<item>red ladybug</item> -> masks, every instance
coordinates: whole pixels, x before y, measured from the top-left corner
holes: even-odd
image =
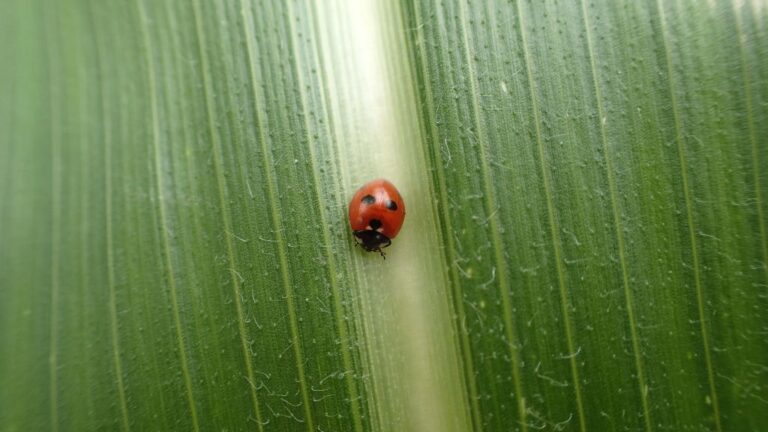
[[[349,205],[349,220],[353,233],[361,247],[367,251],[377,251],[384,257],[383,248],[388,247],[401,229],[405,215],[405,205],[399,192],[392,183],[383,179],[377,179],[366,184],[356,191]]]

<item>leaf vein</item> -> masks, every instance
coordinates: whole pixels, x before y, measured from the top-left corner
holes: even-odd
[[[155,178],[162,235],[164,262],[168,279],[175,330],[185,387],[187,400],[190,410],[194,430],[199,432],[199,426],[195,401],[193,393],[185,343],[182,333],[176,283],[170,248],[170,241],[168,237],[168,222],[165,207],[165,199],[163,188],[161,156],[159,145],[159,125],[157,95],[157,86],[154,74],[155,67],[153,58],[152,47],[149,38],[149,24],[143,0],[138,0],[137,5],[139,11],[141,23],[141,31],[145,48],[144,53],[146,57],[147,74],[150,94],[150,114],[152,118],[152,142],[155,170]]]
[[[345,370],[354,370],[353,362],[350,354],[349,337],[342,312],[344,308],[341,299],[340,285],[336,275],[336,261],[333,254],[328,254],[328,268],[327,272],[334,301],[334,310],[342,351],[342,360]],[[352,374],[344,374],[350,399],[350,408],[356,432],[363,432],[363,425],[360,413],[359,395]],[[325,92],[320,91],[320,97],[322,117],[329,120],[324,122],[327,135],[330,143],[335,143],[331,126],[333,122],[327,104]],[[330,223],[326,223],[329,219],[322,205],[318,201],[317,205],[320,216],[324,242],[329,245],[331,244],[331,237],[329,229]],[[317,169],[313,169],[315,194],[319,200],[321,195],[319,187],[320,181]],[[319,59],[323,56],[317,43],[313,42],[312,46],[315,63],[320,63]],[[313,168],[318,166],[318,160],[314,145],[309,144]],[[304,119],[306,124],[309,116],[302,91],[302,105],[305,112]],[[318,67],[318,74],[320,82],[325,80],[325,71],[323,67]],[[338,187],[333,190],[337,193],[336,202],[343,202],[338,195],[341,191]],[[308,124],[306,130],[308,143],[312,143]],[[316,18],[319,14],[317,10],[313,8],[312,12]],[[310,26],[314,21],[310,20]],[[315,34],[315,30],[310,33]]]
[[[479,109],[479,92],[475,68],[470,50],[470,40],[465,0],[459,0],[459,7],[463,41],[464,55],[469,76],[467,78],[471,86],[472,102],[471,100],[473,118],[477,131],[477,144],[480,154],[482,177],[488,223],[491,230],[494,255],[498,270],[498,284],[502,305],[505,331],[512,361],[512,370],[518,413],[523,431],[527,430],[525,401],[520,374],[520,362],[515,332],[509,295],[509,283],[507,263],[504,257],[497,213],[497,207],[495,193],[493,189],[489,163],[489,156],[481,138],[484,134],[482,121]]]
[[[674,87],[674,81],[672,67],[671,51],[668,40],[668,32],[661,0],[657,0],[656,5],[658,10],[662,41],[664,48],[666,65],[675,131],[675,137],[681,173],[689,236],[691,244],[695,287],[697,302],[698,315],[701,333],[709,386],[716,429],[718,432],[722,431],[718,400],[714,380],[714,375],[711,357],[709,337],[704,316],[704,309],[698,246],[693,217],[693,207],[691,193],[687,171],[685,148],[680,117],[680,111]]]
[[[461,361],[468,387],[474,429],[478,430],[482,429],[482,421],[476,379],[477,374],[471,352],[472,347],[470,342],[468,333],[463,327],[466,320],[466,313],[460,290],[461,285],[458,266],[453,264],[458,260],[455,253],[456,247],[452,233],[456,232],[448,206],[449,201],[445,179],[444,165],[440,162],[439,142],[436,149],[434,145],[430,146],[432,152],[428,157],[432,162],[435,172],[434,176],[438,184],[436,188],[440,198],[433,205],[442,207],[442,211],[434,211],[441,219],[444,229],[438,232],[448,246],[443,250],[446,255],[445,260],[448,264],[452,299],[452,303],[457,315],[454,321],[455,331],[459,338],[459,345],[462,351]],[[417,51],[426,45],[424,33],[426,26],[422,24],[414,27],[418,40],[411,49],[415,51],[416,72],[421,80],[425,94],[421,99],[424,106],[425,117],[429,117],[429,121],[421,122],[422,133],[435,144],[439,139],[439,135],[434,117],[436,110],[433,101],[433,91],[429,80],[425,78],[428,74],[428,69],[427,61]],[[419,2],[412,2],[413,9],[408,11],[416,20],[420,17]]]
[[[518,22],[521,38],[521,42],[534,119],[536,142],[539,155],[539,161],[543,182],[545,199],[547,206],[547,213],[557,273],[566,340],[569,352],[576,352],[570,315],[568,311],[568,298],[565,280],[565,273],[562,260],[561,243],[558,232],[553,200],[553,194],[549,172],[546,168],[546,152],[543,144],[539,103],[536,93],[533,75],[531,56],[528,45],[521,0],[517,0]],[[582,399],[576,357],[574,356],[569,358],[581,432],[586,430],[585,414]]]
[[[766,220],[764,216],[762,198],[762,190],[760,178],[758,144],[755,130],[752,95],[750,89],[750,82],[751,80],[750,71],[747,64],[745,42],[746,38],[737,9],[734,12],[735,23],[739,42],[739,50],[745,98],[746,98],[747,122],[750,138],[752,157],[752,171],[755,190],[755,201],[757,209],[758,221],[762,249],[763,265],[764,272],[768,275],[768,241],[766,238]],[[738,7],[737,2],[733,2],[734,9]]]
[[[49,92],[51,140],[51,257],[50,328],[50,340],[48,361],[50,384],[49,388],[51,425],[52,431],[58,431],[59,422],[58,417],[58,325],[59,309],[58,311],[60,285],[59,280],[60,273],[61,211],[61,147],[60,118],[57,105],[59,97],[57,88],[54,84],[54,77],[59,76],[53,69],[53,59],[49,57]],[[52,44],[49,55],[58,57],[56,53],[59,47]]]
[[[113,211],[112,157],[112,143],[111,120],[107,113],[106,87],[104,79],[105,73],[103,69],[103,55],[100,41],[105,38],[96,38],[95,48],[94,52],[100,73],[99,77],[100,93],[100,107],[102,122],[102,137],[104,145],[105,183],[105,216],[107,275],[107,280],[109,295],[109,302],[108,307],[109,311],[112,359],[115,371],[120,408],[122,416],[121,420],[124,432],[130,430],[130,424],[126,399],[122,365],[120,357],[115,274],[114,251]],[[90,14],[92,23],[96,23],[95,3],[91,3]]]
[[[617,238],[619,258],[622,275],[622,279],[634,358],[641,401],[643,408],[644,425],[647,432],[651,431],[651,420],[647,394],[647,385],[640,353],[639,344],[632,292],[630,288],[627,265],[625,241],[621,222],[616,184],[613,174],[613,166],[608,146],[608,140],[606,135],[605,124],[602,120],[606,116],[602,100],[602,94],[598,79],[592,37],[587,9],[584,0],[581,0],[582,17],[586,35],[591,72],[595,94],[595,98],[598,110],[598,122],[601,135],[602,146],[606,162],[606,172],[615,230]]]
[[[257,102],[263,99],[258,91],[258,81],[253,54],[256,48],[253,43],[255,39],[252,27],[253,16],[249,6],[246,13],[245,2],[243,1],[243,12],[246,22],[245,28],[248,51],[248,59],[253,95],[254,113],[259,135],[259,143],[261,148],[262,160],[266,181],[269,206],[272,226],[275,234],[275,241],[277,248],[281,279],[288,309],[290,329],[293,349],[305,413],[307,420],[307,429],[311,432],[314,428],[310,407],[305,375],[301,358],[301,350],[298,333],[298,329],[288,266],[287,249],[283,233],[282,218],[280,214],[276,178],[271,168],[274,164],[271,158],[263,119]]]

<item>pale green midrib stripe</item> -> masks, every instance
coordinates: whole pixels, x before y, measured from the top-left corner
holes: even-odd
[[[461,360],[464,367],[464,382],[467,382],[472,415],[473,428],[478,431],[482,429],[482,421],[476,379],[476,375],[468,332],[461,328],[466,321],[466,315],[460,293],[461,283],[456,264],[455,245],[453,235],[443,235],[442,230],[438,230],[438,234],[447,244],[444,254],[443,261],[448,264],[450,277],[452,302],[456,309],[457,317],[454,321],[454,330],[458,337],[462,352]],[[439,204],[433,201],[432,205],[434,214],[442,215],[444,222],[444,229],[446,233],[454,232],[453,225],[448,206],[447,188],[443,166],[440,162],[439,147],[431,152],[437,179],[440,197]],[[425,137],[431,136],[434,145],[439,136],[437,129],[437,124],[432,118],[433,92],[429,81],[426,77],[428,72],[426,59],[422,57],[422,61],[417,61],[421,66],[421,75],[425,94],[423,98],[430,120],[426,121],[420,116],[419,121]],[[423,24],[414,29],[417,35],[419,47],[423,50],[425,46]],[[413,3],[413,8],[412,12],[415,19],[420,18],[419,1]],[[410,47],[414,52],[414,56],[420,56],[415,47]],[[436,206],[442,205],[444,211],[438,212]],[[430,133],[426,133],[428,128],[425,123],[429,124]],[[430,190],[434,190],[434,185],[430,183]],[[415,69],[418,65],[412,65]]]
[[[393,59],[384,63],[383,73],[390,78],[383,89],[388,96],[388,103],[400,108],[392,111],[394,124],[403,126],[396,127],[392,139],[399,143],[414,143],[416,151],[407,155],[401,153],[401,157],[408,158],[419,173],[427,173],[418,176],[419,183],[426,186],[426,197],[434,197],[434,172],[431,168],[428,133],[424,130],[422,105],[417,88],[415,59],[411,57],[412,50],[409,46],[409,40],[415,28],[408,28],[408,19],[401,1],[389,6],[386,2],[378,2],[376,11],[381,17],[382,24],[380,30],[382,46],[385,52],[385,59]],[[466,431],[480,429],[478,399],[472,399],[462,356],[472,352],[461,349],[461,333],[456,325],[456,312],[449,272],[446,268],[448,261],[442,247],[435,246],[432,250],[437,252],[425,262],[425,269],[434,276],[426,278],[441,292],[439,302],[430,306],[434,311],[442,310],[448,314],[436,318],[448,329],[442,342],[449,350],[440,355],[440,367],[445,371],[443,380],[434,384],[442,386],[442,390],[431,390],[432,398],[442,398],[443,408],[451,411],[452,423],[444,426],[457,430]],[[421,222],[426,223],[427,241],[439,245],[443,244],[435,199],[427,199],[428,209],[423,215]],[[475,429],[476,419],[479,425]]]
[[[196,36],[198,51],[201,60],[200,67],[203,78],[203,88],[205,96],[205,105],[208,124],[208,129],[211,140],[214,159],[213,164],[217,181],[219,201],[224,227],[227,252],[230,268],[230,276],[232,280],[234,302],[236,307],[239,334],[245,362],[254,412],[257,418],[261,417],[258,400],[254,385],[255,381],[253,373],[253,367],[247,340],[247,330],[245,326],[240,288],[239,276],[236,271],[236,263],[231,234],[232,232],[229,210],[225,198],[226,186],[224,182],[221,143],[214,127],[215,123],[211,97],[212,87],[209,69],[209,63],[205,46],[205,40],[201,18],[199,0],[193,0],[192,7],[195,22]],[[261,421],[259,421],[260,428],[261,430]]]
[[[557,229],[553,199],[549,176],[552,174],[546,169],[545,149],[542,138],[539,102],[536,95],[531,63],[521,4],[521,0],[517,0],[518,22],[521,38],[521,42],[531,100],[537,146],[547,208],[548,222],[552,238],[553,248],[558,279],[559,292],[561,299],[561,307],[566,335],[566,340],[569,351],[569,358],[574,386],[574,390],[578,412],[580,431],[586,431],[586,422],[578,375],[574,345],[571,320],[568,311],[568,298],[565,285],[565,273],[563,267],[560,247],[561,243]]]
[[[357,340],[361,342],[362,349],[358,350],[361,372],[375,378],[379,359],[369,355],[375,351],[376,344],[370,322],[370,316],[359,312],[365,310],[365,302],[359,290],[351,290],[351,310],[356,313],[355,319]],[[331,71],[326,76],[337,76],[342,85],[337,87],[332,79],[324,87],[327,91],[329,105],[342,114],[339,118],[345,118],[345,103],[354,106],[357,88],[353,85],[345,85],[352,80],[347,80],[349,68],[345,66],[347,62],[323,62],[323,69]],[[349,44],[345,37],[349,28],[349,21],[343,21],[341,14],[327,13],[324,20],[317,19],[317,26],[322,28],[321,35],[328,35],[330,59],[349,48]],[[338,172],[341,179],[341,193],[344,194],[344,185],[350,184],[351,177],[347,168],[350,166],[348,152],[342,150],[342,143],[347,143],[357,139],[353,125],[341,121],[334,123],[334,130],[340,139],[332,144],[338,158]],[[382,386],[369,379],[370,387],[366,387],[363,380],[361,386],[365,395],[371,431],[381,430],[384,423],[382,411],[387,405],[381,393]],[[362,261],[360,254],[353,254],[347,258],[352,263],[350,280],[355,281],[361,286],[365,285],[364,276],[361,272]],[[329,9],[339,9],[343,2],[335,1]]]
[[[751,145],[752,161],[752,170],[758,219],[758,224],[762,249],[761,251],[763,259],[763,270],[768,276],[768,241],[766,238],[766,220],[764,216],[762,200],[762,190],[758,165],[759,161],[759,155],[754,122],[753,103],[750,88],[751,77],[746,58],[746,53],[745,42],[746,38],[735,0],[734,3],[734,18],[737,31],[737,37],[739,41],[739,50],[747,112],[747,122]]]
[[[587,9],[584,0],[581,0],[582,15],[585,31],[591,72],[595,94],[595,98],[598,110],[598,122],[601,135],[602,146],[606,164],[606,172],[610,195],[611,206],[618,246],[619,257],[622,274],[622,279],[634,357],[638,383],[643,411],[644,426],[647,432],[652,431],[650,414],[646,389],[647,385],[641,358],[637,330],[637,323],[635,317],[633,297],[629,282],[626,254],[626,249],[619,211],[618,194],[616,188],[616,182],[613,176],[613,166],[604,124],[605,112],[602,100],[602,94],[598,79],[591,31]]]
[[[718,400],[714,380],[714,376],[710,351],[708,333],[704,316],[704,310],[702,290],[700,276],[700,268],[697,243],[693,221],[693,210],[685,160],[685,151],[682,133],[679,109],[674,87],[674,80],[672,70],[672,63],[664,12],[661,0],[657,0],[656,4],[659,15],[663,48],[664,48],[671,104],[675,129],[675,138],[681,172],[689,233],[691,244],[695,285],[700,328],[703,346],[709,386],[716,430],[722,432]]]
[[[527,428],[525,398],[523,391],[520,373],[520,361],[516,346],[518,345],[512,315],[512,309],[508,293],[509,284],[506,261],[503,254],[497,216],[498,212],[488,161],[489,157],[483,144],[483,123],[479,112],[478,87],[476,80],[476,74],[470,49],[470,40],[465,1],[459,1],[459,5],[461,28],[464,47],[464,55],[469,75],[468,79],[470,86],[473,120],[475,124],[477,133],[476,142],[479,154],[486,208],[492,236],[491,240],[494,252],[494,259],[498,266],[498,278],[499,294],[502,304],[505,331],[511,359],[512,373],[520,422],[524,432]]]
[[[53,40],[48,40],[48,62],[49,98],[51,141],[51,213],[52,220],[51,233],[51,278],[50,309],[50,325],[49,329],[50,341],[48,361],[50,385],[49,389],[51,424],[51,430],[55,432],[59,429],[57,376],[58,362],[58,327],[59,313],[58,309],[59,297],[60,246],[61,204],[62,183],[61,178],[61,121],[59,113],[60,101],[58,90],[62,86],[54,86],[54,78],[60,75],[53,68],[54,56],[57,66],[61,66],[58,54],[60,48]],[[47,26],[46,37],[50,39],[52,31],[60,26]],[[55,7],[49,11],[53,14]]]
[[[328,265],[327,274],[330,281],[334,304],[335,317],[341,343],[342,355],[342,360],[345,370],[354,371],[354,365],[351,356],[351,349],[346,325],[343,318],[343,306],[341,300],[340,285],[336,275],[336,267],[335,254],[327,253]],[[307,122],[308,116],[304,98],[302,93],[302,106],[305,112],[304,118],[306,131],[312,162],[315,191],[318,201],[317,205],[320,213],[320,223],[322,227],[324,243],[330,247],[332,243],[329,227],[331,223],[330,218],[325,213],[324,207],[320,201],[321,194],[319,189],[320,179],[316,168],[318,164],[317,155],[311,140],[309,126]],[[363,432],[363,425],[360,410],[359,395],[353,379],[355,374],[345,373],[345,380],[350,400],[350,408],[356,432]],[[336,142],[335,133],[332,129],[333,122],[331,113],[327,106],[325,91],[327,87],[323,85],[320,91],[321,111],[321,117],[327,119],[324,123],[330,145]],[[314,62],[317,66],[318,79],[321,83],[326,81],[325,71],[320,60],[323,55],[322,48],[318,42],[311,43]],[[318,34],[314,22],[318,15],[311,2],[307,9],[314,18],[309,21],[311,28],[310,34]],[[334,188],[336,202],[343,202],[340,188]],[[299,80],[300,88],[304,88],[304,84],[299,71]],[[296,61],[297,65],[299,61],[298,55]],[[323,38],[322,33],[318,37]]]
[[[162,235],[164,262],[166,268],[172,303],[172,310],[179,353],[185,385],[187,401],[189,405],[194,431],[200,431],[192,388],[192,384],[188,365],[186,348],[181,328],[181,322],[178,304],[177,290],[170,248],[170,241],[168,237],[168,224],[165,209],[165,198],[163,189],[161,155],[158,142],[160,133],[159,126],[157,95],[157,88],[154,75],[155,68],[151,44],[149,39],[148,20],[143,4],[144,0],[139,0],[137,4],[141,21],[140,26],[145,48],[144,53],[146,57],[147,75],[150,93],[150,112],[152,119],[152,144],[154,157],[155,177]]]
[[[114,253],[114,245],[112,219],[112,145],[111,122],[110,118],[107,114],[106,86],[104,78],[107,75],[103,69],[103,55],[100,41],[105,38],[97,37],[94,52],[100,73],[98,78],[101,94],[99,103],[102,114],[102,136],[105,148],[104,154],[105,174],[105,217],[107,273],[109,296],[108,310],[109,308],[112,359],[115,372],[121,415],[122,427],[125,432],[130,430],[122,366],[120,357],[115,282]],[[94,24],[94,29],[96,21],[94,8],[96,3],[90,3],[91,18]]]
[[[364,303],[357,290],[350,291],[353,306],[349,309],[355,316],[354,334],[364,348],[357,350],[361,373],[365,374],[368,367],[373,367],[373,362],[369,354],[373,351],[373,340],[365,319],[361,314]],[[332,139],[332,147],[336,156],[337,170],[341,183],[340,195],[344,194],[344,185],[349,184],[350,177],[346,168],[350,165],[346,157],[347,152],[341,149],[340,143],[350,140],[342,124],[344,116],[336,116],[330,115],[329,119],[335,120],[340,117],[341,121],[332,123],[333,136],[339,139]],[[370,388],[365,385],[365,381],[361,381],[360,387],[365,396],[369,424],[372,431],[380,431],[382,423],[380,409],[379,396],[376,384],[371,384]],[[339,28],[344,27],[338,21],[339,14],[327,14],[328,20],[321,20],[319,9],[315,8],[313,14],[316,26],[319,30],[321,45],[326,40],[325,35],[332,41],[338,38]],[[330,111],[344,113],[342,101],[349,100],[348,92],[355,92],[350,86],[334,86],[335,93],[330,91],[331,86],[322,86],[326,94],[324,100],[331,107]],[[345,67],[334,68],[334,62],[322,62],[322,69],[325,73],[325,77],[336,77],[344,74]],[[361,281],[360,265],[351,265],[350,271],[353,281]],[[321,51],[321,60],[324,53],[334,59],[335,50],[329,47],[328,51]],[[359,255],[354,254],[348,259],[359,264]],[[334,2],[332,8],[339,8],[339,2]],[[337,48],[342,44],[336,44]]]

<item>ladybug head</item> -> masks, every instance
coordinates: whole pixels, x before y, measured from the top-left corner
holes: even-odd
[[[367,229],[365,230],[358,230],[353,232],[360,246],[367,251],[378,251],[384,258],[385,254],[381,249],[390,246],[391,242],[390,238],[375,230]]]

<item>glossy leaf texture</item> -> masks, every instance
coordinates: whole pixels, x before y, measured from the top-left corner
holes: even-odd
[[[11,0],[0,15],[0,355],[0,430],[552,431],[760,431],[768,421],[768,4],[758,0],[587,1],[341,0],[130,2]],[[408,206],[405,224],[384,259],[357,248],[346,221],[347,201],[364,182],[382,176],[396,183]]]

